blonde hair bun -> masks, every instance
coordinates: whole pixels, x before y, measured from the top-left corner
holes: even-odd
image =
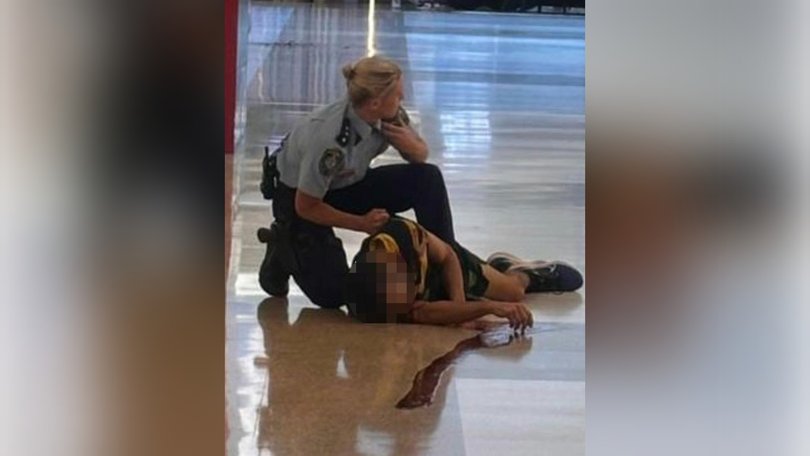
[[[376,56],[362,58],[353,63],[342,66],[342,74],[346,80],[348,95],[353,105],[358,106],[370,99],[385,95],[395,88],[402,74],[401,70],[398,64],[386,57]]]
[[[354,65],[352,64],[347,64],[342,67],[342,73],[347,82],[350,81],[353,77],[355,72],[354,71]]]

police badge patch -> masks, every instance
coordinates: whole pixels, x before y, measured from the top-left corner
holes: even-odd
[[[335,148],[331,148],[324,151],[319,163],[319,172],[324,176],[333,176],[345,166],[345,158],[342,150]]]

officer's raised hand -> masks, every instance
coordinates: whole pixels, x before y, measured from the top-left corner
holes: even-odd
[[[383,121],[381,124],[381,131],[386,138],[400,153],[405,160],[412,163],[424,163],[428,155],[428,149],[426,144],[422,138],[408,125],[398,125],[392,122]]]
[[[362,217],[361,230],[369,234],[374,234],[389,220],[390,216],[388,212],[384,209],[375,208],[368,212]]]

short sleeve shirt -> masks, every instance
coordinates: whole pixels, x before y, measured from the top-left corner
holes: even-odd
[[[358,182],[364,178],[372,160],[386,150],[390,145],[380,130],[380,125],[371,125],[360,118],[345,98],[315,111],[297,123],[286,140],[277,160],[280,179],[287,186],[298,189],[311,196],[322,199],[329,190],[344,188]]]

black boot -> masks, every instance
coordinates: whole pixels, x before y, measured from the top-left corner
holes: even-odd
[[[257,232],[257,236],[260,242],[267,244],[265,257],[260,267],[259,274],[259,282],[262,289],[269,294],[273,296],[283,297],[288,295],[289,289],[289,282],[290,274],[283,265],[278,247],[279,240],[278,227],[274,222],[270,229],[264,228],[260,228]]]

